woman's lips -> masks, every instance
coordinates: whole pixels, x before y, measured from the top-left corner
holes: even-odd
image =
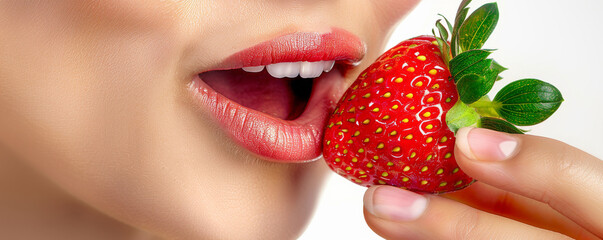
[[[346,85],[342,68],[335,68],[334,70],[315,79],[311,95],[306,108],[300,116],[292,120],[284,120],[241,105],[215,91],[204,82],[199,75],[195,76],[189,87],[197,104],[214,118],[228,135],[239,144],[254,153],[268,160],[278,162],[306,162],[319,158],[321,151],[321,140],[324,126],[327,120],[328,114],[332,112],[336,103],[345,90]],[[305,62],[334,61],[353,63],[360,61],[365,54],[365,45],[355,35],[340,29],[333,29],[332,32],[323,34],[302,32],[276,38],[237,53],[228,58],[214,70],[223,70],[253,67],[285,62]],[[299,79],[299,81],[313,81],[308,79]],[[272,79],[277,82],[281,79]]]
[[[260,66],[283,62],[297,62],[302,61],[311,62],[336,60],[337,61],[346,61],[351,64],[357,63],[364,57],[366,50],[366,46],[357,36],[342,29],[334,28],[328,33],[300,32],[282,36],[269,41],[264,42],[232,55],[225,60],[222,65],[223,69],[232,69],[255,66]]]

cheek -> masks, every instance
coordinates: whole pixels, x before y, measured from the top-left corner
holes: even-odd
[[[7,36],[0,41],[0,87],[3,93],[0,97],[0,108],[10,112],[17,122],[30,123],[34,126],[19,129],[27,132],[22,136],[31,136],[34,130],[46,131],[45,136],[56,130],[67,136],[57,137],[64,140],[75,136],[83,135],[100,124],[99,120],[118,113],[116,106],[127,108],[123,103],[131,102],[134,92],[148,92],[151,81],[165,71],[167,62],[170,57],[170,43],[165,40],[165,33],[169,31],[161,27],[174,21],[166,21],[165,11],[150,11],[164,6],[138,3],[136,8],[136,1],[73,1],[13,1],[13,4],[0,4],[0,15],[5,16],[5,21],[0,21],[0,35]]]
[[[405,16],[413,9],[414,9],[421,0],[372,0],[376,10],[376,16],[379,17],[382,24],[393,25],[403,18]]]
[[[0,3],[0,44],[0,134],[0,145],[4,145],[58,183],[80,196],[99,194],[110,195],[118,182],[131,182],[137,179],[130,170],[141,168],[139,160],[131,156],[144,156],[150,140],[141,134],[154,127],[145,125],[154,113],[165,110],[166,95],[175,84],[173,77],[168,77],[169,63],[174,61],[178,42],[168,37],[174,30],[178,16],[170,10],[175,7],[161,1],[134,1],[126,0],[104,1],[15,1],[7,4]]]
[[[174,1],[146,0],[106,0],[102,1],[88,0],[70,0],[65,2],[63,7],[67,10],[66,14],[70,15],[75,18],[86,21],[90,21],[94,23],[98,26],[113,28],[135,27],[136,28],[151,28],[160,26],[170,24],[177,15],[179,5]]]

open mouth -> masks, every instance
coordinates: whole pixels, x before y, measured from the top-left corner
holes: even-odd
[[[287,62],[272,64],[265,66],[260,66],[244,67],[239,69],[211,71],[200,74],[201,80],[214,90],[229,99],[243,106],[266,114],[282,120],[294,120],[300,117],[308,105],[316,79],[324,73],[330,72],[334,65],[335,61],[319,61],[317,62]]]
[[[216,120],[224,131],[237,143],[262,159],[275,162],[292,163],[306,162],[318,159],[321,153],[321,140],[325,123],[329,115],[346,89],[344,75],[353,63],[357,63],[364,56],[365,46],[356,36],[343,30],[333,28],[332,32],[323,34],[303,32],[285,35],[244,50],[229,57],[213,70],[205,71],[197,74],[189,85],[189,89],[196,103]]]

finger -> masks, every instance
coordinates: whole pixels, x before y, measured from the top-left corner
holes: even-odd
[[[558,232],[576,239],[600,239],[571,220],[546,204],[520,195],[499,189],[488,185],[482,182],[476,182],[462,191],[458,191],[442,195],[443,197],[455,200],[477,209],[519,221],[536,227]]]
[[[541,137],[525,135],[512,135],[483,129],[463,128],[457,133],[457,137],[455,154],[458,164],[466,173],[491,186],[522,195],[545,203],[599,237],[603,237],[603,204],[603,162],[588,154],[558,141]]]
[[[409,191],[390,186],[377,186],[369,189],[365,194],[364,202],[365,210],[365,218],[369,226],[378,234],[387,239],[503,239],[568,239],[570,238],[558,233],[538,228],[506,218],[481,211],[451,200],[436,196],[428,195],[423,196]]]

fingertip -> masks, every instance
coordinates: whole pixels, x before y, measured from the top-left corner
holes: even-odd
[[[456,137],[456,143],[455,143],[458,150],[467,158],[471,159],[475,159],[474,155],[473,154],[469,145],[468,138],[469,133],[470,133],[473,128],[471,127],[465,127],[458,130],[455,137]]]
[[[377,187],[372,187],[367,190],[364,197],[364,208],[371,214],[385,220],[397,222],[404,222],[413,221],[419,218],[427,208],[427,198],[419,194],[406,190],[391,186],[375,186]]]
[[[500,164],[506,155],[509,154],[508,144],[504,141],[502,145],[500,141],[496,141],[497,136],[504,136],[507,134],[496,132],[491,130],[478,128],[466,127],[458,130],[456,134],[455,150],[456,162],[463,171],[470,176],[480,181],[485,181],[491,184],[491,180],[498,181],[506,180],[508,175],[505,171],[506,169]],[[516,154],[514,152],[510,154]]]
[[[462,128],[457,132],[456,145],[460,152],[470,160],[485,162],[491,162],[504,161],[512,158],[518,152],[519,140],[515,137],[508,134],[487,129],[475,128]]]
[[[370,214],[375,215],[373,208],[373,199],[374,191],[380,186],[373,186],[369,188],[367,188],[369,189],[365,192],[363,200],[364,207]]]

